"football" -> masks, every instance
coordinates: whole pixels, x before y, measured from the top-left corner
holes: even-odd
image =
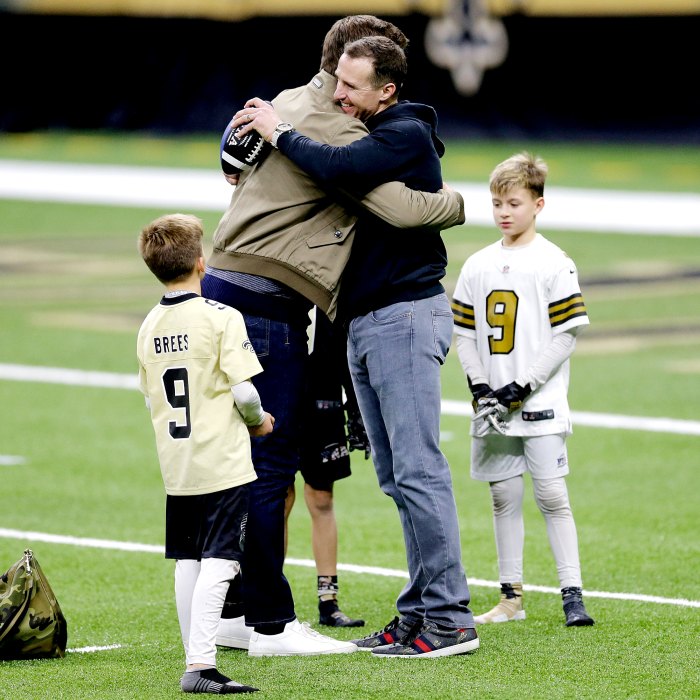
[[[234,129],[229,122],[221,140],[220,149],[221,166],[224,173],[230,175],[239,173],[252,167],[263,160],[272,148],[256,131],[252,130],[241,138],[237,135],[242,126]]]

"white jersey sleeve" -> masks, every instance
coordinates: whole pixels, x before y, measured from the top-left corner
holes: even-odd
[[[247,426],[259,426],[264,422],[266,415],[261,404],[261,400],[256,388],[251,381],[246,380],[231,387],[236,407]]]

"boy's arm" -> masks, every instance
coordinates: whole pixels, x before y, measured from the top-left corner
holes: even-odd
[[[456,343],[459,358],[468,381],[469,388],[473,395],[472,406],[475,425],[475,436],[482,437],[488,433],[491,428],[501,435],[507,435],[507,427],[497,408],[497,400],[494,398],[495,394],[488,383],[487,373],[479,356],[475,337],[468,335],[456,334]]]
[[[467,379],[469,388],[473,396],[472,407],[475,413],[479,411],[479,400],[493,394],[493,391],[488,382],[488,375],[481,361],[478,351],[475,337],[461,334],[455,334],[457,353],[464,372]]]
[[[510,383],[495,390],[492,395],[498,402],[499,410],[504,414],[513,412],[521,408],[525,399],[534,391],[543,385],[554,373],[571,355],[575,349],[576,341],[575,336],[579,327],[575,327],[555,335],[550,343],[543,351],[538,359],[520,376]]]
[[[574,352],[576,345],[576,335],[581,326],[577,326],[564,332],[556,334],[549,345],[543,351],[537,361],[515,380],[518,385],[534,391],[543,385]]]
[[[472,336],[457,334],[455,337],[458,356],[464,372],[470,384],[471,385],[488,384],[488,376],[479,355],[477,348],[476,338]]]
[[[248,427],[250,434],[254,436],[260,436],[265,435],[272,431],[274,423],[274,419],[270,414],[265,412],[262,407],[260,397],[253,383],[248,379],[231,387],[234,399],[234,404]]]

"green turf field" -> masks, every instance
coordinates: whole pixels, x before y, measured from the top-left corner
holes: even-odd
[[[579,534],[587,607],[597,622],[593,628],[565,629],[545,527],[530,493],[526,499],[525,583],[540,589],[525,591],[526,622],[480,627],[481,649],[473,655],[412,663],[360,654],[336,657],[249,659],[244,652],[221,650],[219,668],[237,680],[262,688],[258,697],[272,700],[475,698],[700,698],[699,652],[700,598],[698,519],[700,487],[700,237],[611,234],[541,230],[576,259],[591,321],[573,357],[570,398],[575,412],[687,421],[658,432],[577,424],[568,445],[572,470],[568,483]],[[0,662],[0,699],[177,698],[184,663],[174,603],[172,565],[155,550],[163,542],[164,496],[150,422],[138,391],[2,378],[0,436],[0,570],[4,571],[31,545],[49,579],[68,619],[70,653],[62,661]],[[139,228],[164,210],[0,200],[0,365],[52,367],[135,375],[135,331],[162,291],[137,254],[135,241]],[[696,193],[700,190],[699,149],[490,142],[448,145],[444,166],[446,180],[485,181],[492,166],[525,146],[541,154],[550,163],[550,184],[557,186]],[[0,159],[47,159],[63,161],[216,168],[217,135],[178,140],[55,134],[0,136]],[[353,476],[336,486],[341,563],[403,571],[406,567],[398,519],[392,503],[379,492],[371,463],[353,454]],[[444,413],[442,446],[451,464],[461,522],[463,553],[476,613],[491,607],[497,598],[497,570],[487,486],[469,480],[467,418]],[[366,617],[368,634],[391,620],[402,577],[341,570],[342,606],[353,617]],[[300,498],[291,518],[288,573],[301,619],[316,623],[315,571],[302,563],[312,558],[308,515]],[[444,233],[451,259],[446,285],[450,291],[466,255],[496,238],[495,229],[464,226]],[[456,401],[469,399],[455,352],[444,367],[443,398]],[[196,210],[211,235],[220,213]],[[669,432],[677,426],[694,426],[697,433]],[[152,545],[129,551],[118,544]],[[349,640],[354,631],[332,632]]]

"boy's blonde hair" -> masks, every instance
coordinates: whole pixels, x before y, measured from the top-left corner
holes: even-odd
[[[544,186],[548,171],[548,167],[542,159],[527,152],[523,152],[512,156],[496,166],[491,174],[489,184],[491,192],[502,197],[513,189],[524,188],[530,191],[537,197],[542,197],[544,193]]]
[[[138,239],[138,249],[146,264],[154,275],[164,284],[180,281],[185,279],[191,275],[199,258],[203,256],[202,244],[203,232],[203,222],[196,216],[176,213],[159,217],[143,228]]]

